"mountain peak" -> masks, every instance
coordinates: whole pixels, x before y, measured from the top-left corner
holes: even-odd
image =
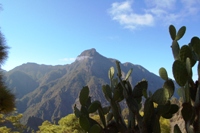
[[[82,56],[93,56],[97,54],[99,54],[96,50],[95,48],[91,48],[93,49],[89,49],[82,52],[79,56],[79,57]]]
[[[91,48],[93,49],[89,49],[82,52],[82,53],[75,59],[79,61],[85,59],[94,59],[95,58],[96,59],[100,57],[101,59],[102,55],[101,55],[97,52],[95,48]]]

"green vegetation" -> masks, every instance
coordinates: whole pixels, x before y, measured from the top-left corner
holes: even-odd
[[[4,83],[2,79],[2,75],[0,72],[0,113],[8,113],[13,111],[15,106],[15,97],[7,88]],[[0,65],[2,65],[6,59],[7,57],[7,52],[8,46],[7,48],[6,43],[4,37],[0,31]]]
[[[82,130],[80,126],[79,125],[78,120],[75,116],[74,114],[70,114],[65,117],[61,118],[58,123],[58,125],[54,124],[52,124],[52,123],[48,121],[44,121],[40,127],[39,125],[39,131],[36,132],[39,133],[85,133],[83,129]]]
[[[0,131],[2,133],[2,132],[5,133],[3,132],[8,133],[23,133],[21,132],[25,131],[26,127],[22,124],[20,123],[20,119],[21,119],[23,115],[18,113],[17,111],[12,111],[14,112],[4,115],[6,114],[0,114],[0,126],[1,124]]]
[[[147,94],[148,81],[143,80],[137,84],[133,89],[130,83],[128,80],[131,73],[132,69],[127,73],[126,77],[122,80],[122,75],[120,65],[118,61],[116,61],[117,68],[118,72],[117,74],[118,78],[114,78],[115,71],[114,67],[111,67],[108,73],[108,76],[110,80],[110,85],[103,85],[102,89],[106,99],[110,105],[102,108],[101,102],[96,100],[97,101],[91,101],[91,97],[89,95],[89,88],[86,86],[82,89],[79,96],[79,100],[82,108],[78,109],[75,104],[74,109],[75,114],[79,120],[79,124],[86,132],[93,133],[94,131],[98,133],[103,132],[107,133],[124,132],[128,132],[130,133],[135,132],[139,132],[143,133],[152,132],[158,133],[161,132],[160,121],[161,117],[168,119],[172,118],[173,114],[177,112],[180,108],[175,104],[171,104],[170,99],[172,97],[175,88],[172,80],[168,78],[167,73],[164,68],[160,69],[160,73],[161,77],[165,80],[163,87],[159,89],[152,94],[151,93]],[[128,108],[129,115],[127,125],[122,115],[120,104],[122,100],[126,101]],[[98,122],[91,117],[91,114],[96,112],[97,110],[102,124]],[[142,96],[146,99],[143,110],[143,115],[141,115],[140,111],[142,107]],[[157,103],[157,107],[154,107],[153,103]],[[165,128],[164,126],[161,128]]]
[[[122,132],[131,133],[135,132],[146,133],[152,132],[156,133],[165,132],[170,132],[168,127],[169,121],[165,121],[165,119],[170,119],[179,110],[179,106],[177,104],[173,104],[170,100],[174,93],[175,89],[174,82],[170,79],[168,77],[167,71],[163,67],[159,69],[159,74],[161,78],[165,81],[162,87],[158,89],[152,94],[151,92],[147,93],[148,82],[145,80],[143,80],[134,87],[132,87],[129,81],[129,77],[132,72],[132,69],[130,69],[125,78],[122,79],[122,74],[120,66],[120,62],[116,61],[117,71],[117,78],[114,78],[115,74],[115,70],[112,66],[108,72],[108,76],[110,80],[110,85],[103,85],[102,88],[105,98],[109,102],[109,106],[103,107],[100,101],[91,101],[91,97],[89,96],[90,90],[88,86],[83,87],[81,91],[79,96],[79,100],[81,105],[80,109],[74,106],[74,112],[79,121],[81,128],[90,133],[96,132],[97,133],[113,133]],[[186,31],[186,27],[184,26],[179,29],[177,33],[175,27],[170,24],[169,29],[170,35],[173,41],[171,46],[175,61],[174,60],[173,67],[173,74],[176,81],[181,88],[178,90],[183,100],[182,108],[181,113],[184,120],[185,124],[186,131],[191,133],[196,132],[200,132],[200,90],[200,78],[195,83],[192,78],[192,68],[198,61],[198,76],[200,77],[200,41],[199,37],[193,37],[188,45],[184,45],[180,48],[178,40],[182,38]],[[124,99],[128,107],[128,111],[129,115],[128,120],[128,125],[122,116],[122,110],[120,104]],[[90,114],[97,112],[100,118],[102,124],[92,118]],[[142,98],[145,98],[145,101],[142,116],[140,112],[142,107]],[[179,133],[181,131],[178,125],[175,125],[174,132]],[[155,108],[154,103],[158,104]],[[161,127],[161,122],[164,123]]]
[[[75,133],[83,133],[87,132],[92,133],[115,133],[119,132],[134,133],[151,133],[149,132],[158,133],[166,133],[170,132],[172,128],[174,132],[179,133],[182,131],[178,124],[175,124],[173,128],[170,125],[170,120],[179,110],[179,106],[181,106],[180,113],[185,123],[185,128],[186,132],[193,133],[200,132],[200,39],[196,36],[192,38],[188,45],[179,46],[178,40],[182,38],[186,30],[185,26],[181,27],[176,33],[176,29],[173,25],[169,25],[169,30],[172,41],[172,45],[171,46],[173,55],[175,60],[173,63],[172,67],[174,78],[179,86],[178,92],[182,100],[182,104],[175,103],[172,99],[175,89],[174,83],[168,76],[166,69],[163,67],[159,69],[159,75],[164,80],[164,84],[153,93],[147,90],[148,86],[148,81],[143,79],[134,86],[131,86],[129,79],[132,72],[132,68],[127,72],[126,77],[122,76],[122,72],[120,62],[116,60],[116,69],[112,66],[107,73],[111,84],[102,85],[102,91],[109,105],[103,107],[103,103],[97,100],[92,101],[90,95],[90,90],[88,86],[83,87],[79,94],[80,109],[75,104],[74,109],[74,113],[66,116],[59,120],[58,124],[53,124],[48,121],[44,121],[37,132],[40,133],[55,133],[53,132],[62,133],[68,132]],[[2,75],[0,75],[0,132],[5,133],[10,132],[15,133],[24,132],[25,126],[20,123],[20,119],[22,118],[22,114],[18,114],[17,112],[13,112],[15,108],[15,96],[7,89],[2,80]],[[53,86],[56,79],[64,76],[67,71],[63,69],[59,69],[59,71],[53,71],[44,79],[46,80],[42,82],[41,77],[44,77],[40,74],[34,74],[30,79],[29,76],[19,71],[17,75],[29,80],[32,85],[38,86],[38,82],[46,84],[50,82],[49,86]],[[5,40],[0,31],[0,64],[4,63],[4,62],[7,57],[7,50],[8,48],[5,44]],[[192,77],[195,64],[197,64],[198,80],[193,81]],[[95,80],[99,81],[97,88],[100,84],[106,82],[96,78],[89,78],[86,76],[88,81],[92,82],[92,85]],[[79,73],[80,76],[74,76],[74,81],[84,79],[85,75]],[[122,111],[121,103],[125,102],[128,108]],[[46,91],[45,86],[42,86],[41,91]],[[38,78],[37,83],[32,79]],[[70,97],[67,101],[73,102]],[[141,103],[144,98],[145,102]],[[30,91],[34,90],[34,86]],[[54,95],[60,92],[57,91]],[[66,89],[62,86],[58,86],[60,87]],[[84,84],[87,81],[83,81]]]
[[[17,133],[17,131],[22,132],[24,127],[24,126],[20,124],[20,119],[22,118],[22,114],[18,114],[15,110],[15,98],[14,94],[11,93],[5,85],[3,81],[3,77],[1,72],[0,75],[0,123],[1,127],[0,128],[0,132],[3,133],[13,132]],[[0,33],[0,65],[2,65],[7,57],[7,51],[8,47],[6,45],[5,39],[1,32]],[[6,125],[8,125],[13,128],[14,131],[11,130],[11,128],[7,128]]]
[[[176,36],[176,30],[174,26],[170,25],[169,29],[172,40],[172,49],[175,61],[174,60],[173,67],[173,74],[176,81],[179,85],[180,87],[178,90],[179,95],[183,98],[183,102],[181,112],[183,118],[185,122],[185,128],[187,132],[193,133],[200,132],[200,40],[197,36],[192,37],[192,38],[188,45],[184,45],[181,47],[179,46],[178,41],[184,34],[186,30],[186,27],[181,27]],[[197,67],[198,77],[197,81],[193,81],[192,77],[193,73],[192,69],[195,65],[197,62]],[[174,131],[179,132],[180,132],[179,128],[177,125]]]

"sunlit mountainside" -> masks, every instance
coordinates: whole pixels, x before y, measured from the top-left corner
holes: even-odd
[[[9,88],[15,93],[17,100],[17,109],[19,113],[23,113],[23,122],[26,123],[28,119],[32,116],[37,117],[43,120],[53,121],[60,118],[65,116],[73,112],[73,106],[77,101],[78,95],[83,86],[89,86],[91,94],[93,100],[97,99],[101,101],[104,105],[107,104],[105,99],[101,90],[101,86],[104,84],[109,84],[108,71],[111,66],[115,66],[115,59],[105,57],[97,52],[95,49],[90,49],[82,52],[73,63],[66,65],[51,66],[49,65],[41,65],[33,63],[27,63],[17,67],[5,73],[5,81]],[[161,78],[139,65],[135,65],[131,63],[122,63],[121,66],[124,76],[128,71],[129,69],[133,68],[132,75],[130,79],[133,86],[140,80],[145,79],[148,81],[148,88],[150,91],[154,91],[159,88],[161,88],[163,84],[163,80]]]

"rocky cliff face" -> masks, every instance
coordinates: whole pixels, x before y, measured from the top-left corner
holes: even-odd
[[[72,64],[60,66],[39,65],[34,63],[29,63],[21,65],[10,71],[6,73],[6,82],[10,89],[16,94],[17,98],[17,108],[19,112],[24,114],[23,121],[27,122],[28,118],[32,116],[40,118],[44,120],[48,120],[52,121],[55,119],[60,118],[68,114],[73,112],[72,108],[73,104],[77,101],[78,95],[83,86],[89,86],[92,98],[92,100],[99,99],[103,104],[107,104],[100,87],[104,84],[109,84],[108,71],[111,66],[115,66],[115,59],[112,59],[105,57],[97,52],[95,49],[89,49],[81,53]],[[139,65],[135,65],[131,63],[125,63],[120,65],[124,74],[128,72],[129,69],[133,68],[133,72],[130,79],[133,86],[140,80],[145,79],[148,81],[148,90],[154,91],[162,86],[163,80],[154,74],[150,72],[146,69]]]

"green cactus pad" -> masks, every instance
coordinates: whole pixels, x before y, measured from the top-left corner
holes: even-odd
[[[89,133],[101,133],[101,127],[97,124],[95,124],[90,128]]]
[[[101,106],[98,110],[98,114],[99,112],[100,119],[104,127],[106,127],[106,122],[103,110],[102,111],[102,107]]]
[[[161,114],[161,115],[163,118],[169,119],[172,118],[174,113],[176,113],[179,110],[179,107],[176,104],[171,104],[170,106],[165,106],[165,108],[166,110],[169,110],[163,114]],[[164,109],[164,108],[163,108]],[[164,110],[163,111],[164,111]]]
[[[142,92],[144,97],[147,99],[148,97],[147,90],[144,89]]]
[[[179,59],[179,55],[180,47],[177,41],[173,41],[172,44],[171,49],[172,47],[172,52],[175,60],[178,60]]]
[[[86,130],[84,131],[89,131],[90,127],[90,124],[88,118],[85,116],[81,116],[79,119],[79,123],[82,129]]]
[[[161,67],[159,70],[159,74],[162,79],[164,80],[168,80],[168,76],[167,72],[165,68]]]
[[[118,69],[118,75],[117,73],[118,77],[120,77],[122,76],[121,72],[120,63],[119,61],[116,61],[117,71]]]
[[[197,67],[198,71],[197,69],[198,73],[198,77],[200,77],[200,60],[198,63],[198,69]]]
[[[108,114],[106,118],[107,123],[109,123],[109,121],[111,121],[113,117],[113,113],[111,112],[109,113]]]
[[[182,106],[183,107],[181,111],[183,119],[186,121],[184,122],[189,122],[192,118],[193,117],[194,109],[190,103],[183,103]]]
[[[197,95],[196,94],[198,89],[191,87],[190,86],[189,92],[190,90],[189,94],[190,92],[190,97],[193,102],[196,100],[196,96],[199,96]]]
[[[170,25],[169,28],[169,32],[172,40],[175,40],[176,36],[176,28],[172,25]]]
[[[174,116],[170,113],[165,113],[167,114],[162,114],[161,116],[166,119],[170,119]]]
[[[187,27],[183,26],[178,30],[175,40],[177,41],[182,38],[185,33],[186,29],[186,28]]]
[[[155,118],[152,124],[153,124],[153,133],[161,133],[160,122],[159,124],[159,119],[157,119]]]
[[[152,116],[154,112],[154,108],[152,100],[149,98],[147,98],[144,105],[144,118],[143,116],[144,120],[145,121],[147,121],[145,122],[149,121],[150,118],[151,120],[151,116]]]
[[[144,96],[143,95],[143,93],[146,89],[147,91],[148,83],[146,80],[141,80],[143,81],[138,82],[134,88],[133,91],[132,96],[136,98]]]
[[[83,87],[81,91],[79,96],[79,100],[82,106],[84,106],[86,103],[88,99],[89,95],[89,90],[88,86],[84,86],[86,87]]]
[[[114,90],[113,96],[113,100],[119,102],[123,100],[124,99],[123,92],[123,88],[119,82],[118,84]]]
[[[112,85],[114,86],[118,86],[116,85],[120,82],[118,82],[118,78],[113,78],[112,81]]]
[[[192,52],[192,58],[190,59],[191,63],[191,67],[193,67],[196,63],[198,59],[197,55],[198,56],[193,50]]]
[[[103,85],[102,88],[104,94],[106,99],[109,101],[112,99],[112,93],[111,89],[109,85]]]
[[[111,67],[108,72],[108,75],[109,79],[113,79],[115,70],[114,71],[114,67]]]
[[[133,69],[131,68],[128,72],[125,78],[125,80],[128,80],[131,74]]]
[[[192,59],[192,52],[190,48],[188,47],[190,46],[184,45],[183,45],[180,50],[179,57],[180,55],[180,60],[184,62],[186,62],[186,58],[188,58]]]
[[[174,83],[171,79],[167,80],[166,80],[163,86],[163,88],[168,89],[170,99],[172,96],[173,96],[175,88]]]
[[[91,97],[89,96],[86,102],[85,106],[88,108],[90,106],[91,102]]]
[[[99,107],[100,107],[101,103],[97,100],[93,102],[92,102],[88,109],[89,114],[90,113],[92,113],[96,112]]]
[[[163,105],[158,105],[157,108],[158,112],[160,115],[167,114],[169,112],[171,105],[170,101],[167,101],[169,102],[165,102],[167,103]]]
[[[160,105],[162,105],[166,104],[169,98],[169,93],[168,89],[162,88],[160,89],[158,89],[152,96],[152,101]]]
[[[130,96],[132,93],[132,87],[130,82],[125,80],[123,82],[128,93]]]
[[[110,106],[107,106],[102,108],[103,112],[104,115],[108,114],[111,108]]]
[[[179,106],[175,104],[171,104],[170,108],[169,113],[174,114],[175,113],[179,110]]]
[[[174,127],[174,133],[182,133],[178,125],[176,124]]]
[[[89,114],[87,108],[85,106],[81,106],[81,110],[80,108],[81,112],[81,114],[85,116],[89,116]]]
[[[196,53],[197,54],[199,59],[200,59],[200,39],[197,37],[193,37],[191,40],[191,42],[193,49]]]
[[[192,69],[191,62],[190,58],[186,58],[186,68],[189,76],[192,78]]]
[[[80,111],[76,106],[75,104],[74,109],[74,113],[77,118],[79,118],[81,116],[81,112]]]
[[[116,121],[118,121],[120,117],[119,112],[121,112],[121,109],[120,109],[115,101],[111,101],[111,107],[113,115]]]
[[[182,62],[178,60],[176,60],[175,62],[174,60],[173,67],[173,74],[175,79],[179,86],[184,86],[186,83],[188,79],[188,75],[185,63]]]
[[[153,95],[151,91],[148,91],[149,97],[151,97]]]

